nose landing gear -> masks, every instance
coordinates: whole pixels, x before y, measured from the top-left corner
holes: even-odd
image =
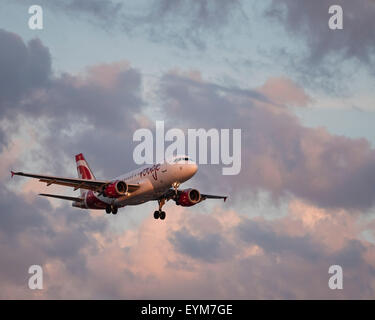
[[[172,185],[173,190],[174,188],[175,194],[177,196],[179,185],[180,187],[180,182],[174,182]]]
[[[105,210],[107,214],[113,213],[112,214],[116,215],[118,211],[118,208],[112,205],[107,205]]]

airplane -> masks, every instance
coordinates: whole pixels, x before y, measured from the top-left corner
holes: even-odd
[[[181,183],[185,182],[194,176],[198,169],[198,165],[186,155],[179,155],[174,157],[169,161],[152,165],[147,165],[135,170],[110,180],[97,180],[84,157],[82,153],[75,155],[77,168],[78,178],[69,178],[11,171],[11,178],[15,175],[39,179],[39,181],[46,183],[48,186],[55,184],[74,188],[74,191],[80,189],[80,197],[74,197],[42,193],[38,195],[72,201],[72,206],[83,209],[90,209],[105,210],[107,214],[117,214],[119,208],[131,205],[138,205],[150,201],[158,201],[159,209],[154,212],[154,219],[164,220],[167,214],[161,209],[166,202],[172,199],[178,205],[185,207],[189,207],[197,204],[207,199],[222,199],[226,202],[227,196],[221,196],[202,194],[196,189],[191,188],[180,190],[179,187]]]

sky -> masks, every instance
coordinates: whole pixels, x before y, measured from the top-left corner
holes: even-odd
[[[0,299],[350,299],[373,299],[375,291],[375,128],[375,86],[375,2],[368,0],[265,1],[223,0],[208,1],[166,0],[139,1],[69,0],[54,1],[2,0],[0,17]],[[74,195],[78,193],[59,186],[47,187],[37,181],[10,177],[11,170],[76,177],[74,155],[83,152],[97,178],[108,179],[137,168],[132,156],[134,148],[133,133],[140,128],[154,129],[156,120],[164,120],[167,128],[238,128],[242,130],[242,166],[239,175],[223,176],[220,165],[200,165],[198,173],[182,186],[196,188],[203,193],[229,195],[227,202],[207,201],[185,209],[170,202],[165,206],[167,220],[155,221],[152,215],[157,203],[122,208],[115,217],[99,211],[73,209],[70,203],[38,197],[41,192]],[[35,264],[43,267],[43,290],[28,289],[28,267]],[[330,30],[328,9],[334,3],[343,7],[343,30]],[[37,3],[43,8],[43,30],[30,30],[28,8]],[[328,285],[330,265],[340,265],[343,270],[343,290],[331,290]]]

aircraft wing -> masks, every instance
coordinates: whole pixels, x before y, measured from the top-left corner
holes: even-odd
[[[12,178],[15,175],[22,176],[39,179],[39,181],[44,182],[48,185],[54,184],[72,187],[76,190],[81,188],[94,191],[99,192],[103,191],[105,186],[111,183],[113,181],[99,180],[93,180],[74,178],[66,178],[62,177],[52,176],[37,174],[18,172],[11,171]],[[137,184],[128,184],[128,191],[131,192],[137,190],[140,186]]]
[[[203,201],[207,199],[223,199],[224,203],[226,201],[228,197],[226,196],[211,195],[205,194],[201,194],[201,198],[200,202]],[[164,197],[169,200],[175,198],[175,191],[174,189],[170,189],[161,197],[156,198],[155,200],[158,200]],[[176,192],[181,192],[180,190]]]
[[[224,203],[227,199],[227,196],[221,196],[213,195],[201,194],[202,199],[201,201],[208,199],[223,199]]]

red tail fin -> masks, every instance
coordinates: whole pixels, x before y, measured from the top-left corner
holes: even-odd
[[[96,179],[89,166],[82,153],[80,153],[75,156],[77,167],[78,177],[82,179],[92,180],[96,180]]]

